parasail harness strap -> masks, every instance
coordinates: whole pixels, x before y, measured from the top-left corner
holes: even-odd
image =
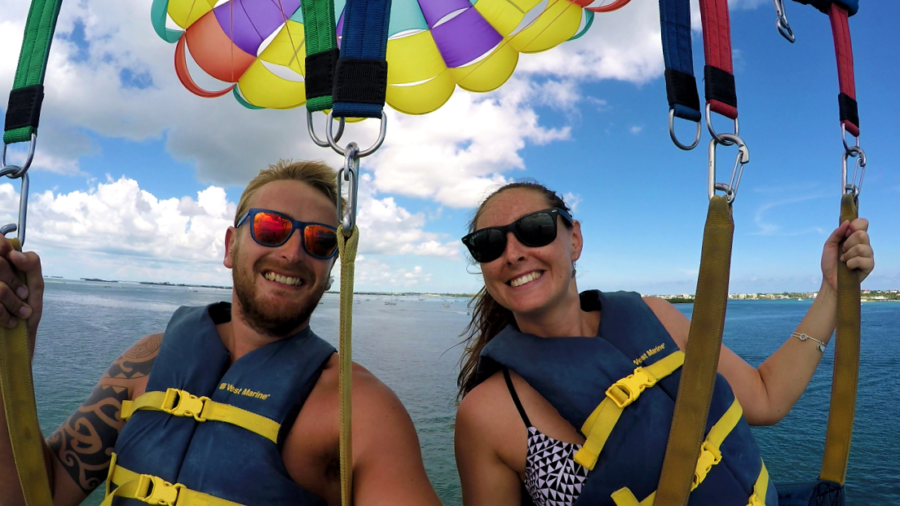
[[[351,428],[352,358],[351,354],[353,297],[355,262],[360,232],[356,224],[360,159],[375,152],[383,143],[386,132],[386,116],[383,112],[387,83],[386,50],[390,18],[391,0],[348,0],[344,10],[340,55],[335,64],[331,97],[333,106],[326,123],[327,145],[344,157],[344,165],[337,175],[338,248],[341,261],[339,336],[340,457],[341,499],[343,506],[350,506],[353,502],[353,470]],[[362,151],[354,141],[342,147],[337,144],[343,130],[343,119],[350,118],[381,118],[379,137],[371,147]],[[340,130],[334,135],[332,118],[340,119]],[[344,201],[342,188],[348,186],[348,198]],[[315,136],[310,125],[310,133],[317,144],[322,145]]]
[[[727,0],[700,0],[704,40],[707,126],[712,136],[709,147],[709,172],[708,185],[709,207],[703,238],[700,267],[694,307],[684,363],[665,455],[654,502],[655,506],[685,506],[692,489],[694,471],[700,452],[716,377],[727,304],[734,229],[732,210],[743,168],[749,161],[749,150],[738,134],[737,103],[732,64],[730,29]],[[738,153],[729,183],[716,183],[716,147],[737,145]],[[710,120],[711,110],[734,120],[734,133],[716,133]],[[716,195],[716,191],[723,191],[724,195]]]
[[[339,56],[335,25],[334,0],[308,0],[301,3],[306,39],[306,71],[305,88],[307,100],[306,109],[310,112],[324,111],[332,108],[333,104],[332,97],[335,68]]]
[[[845,262],[837,262],[838,298],[836,340],[831,397],[824,454],[819,480],[828,481],[841,485],[845,483],[855,413],[860,356],[860,335],[861,317],[860,284],[857,272],[848,268]],[[858,0],[794,0],[799,3],[810,5],[829,16],[834,42],[839,84],[838,102],[844,152],[842,160],[842,191],[840,223],[858,218],[858,200],[866,165],[866,153],[860,146],[860,126],[856,96],[853,57],[848,18],[859,11]],[[779,30],[790,42],[794,42],[793,33],[787,23],[783,7],[778,0],[776,4]],[[852,175],[848,170],[848,158],[856,159]],[[854,143],[847,143],[847,132],[856,138]]]
[[[659,0],[660,21],[665,69],[665,78],[667,95],[669,106],[669,129],[672,140],[682,150],[691,150],[699,144],[702,119],[696,81],[694,77],[691,34],[690,0]],[[696,134],[692,144],[684,145],[677,138],[674,131],[674,118],[696,122]]]
[[[4,226],[0,230],[3,235],[18,230],[18,237],[10,241],[18,252],[24,243],[29,181],[27,172],[33,159],[44,92],[43,83],[51,44],[62,0],[34,0],[30,7],[21,52],[7,109],[2,148],[0,152],[0,176],[21,180],[20,199],[18,223]],[[53,503],[44,457],[43,438],[38,422],[31,365],[32,350],[30,346],[26,319],[19,318],[14,329],[0,328],[0,387],[12,451],[26,506],[48,506]],[[27,158],[22,165],[10,165],[6,163],[7,145],[26,141],[30,142]]]
[[[382,118],[387,84],[387,71],[386,48],[390,18],[391,0],[348,0],[345,9],[341,45],[341,55],[336,64],[333,96],[335,117]]]
[[[47,62],[58,15],[62,0],[34,0],[30,7],[20,56],[12,90],[10,96],[6,115],[3,141],[5,145],[19,142],[32,141],[37,131],[44,92],[43,83]]]

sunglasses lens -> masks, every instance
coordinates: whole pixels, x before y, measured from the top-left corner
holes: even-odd
[[[304,243],[308,252],[314,256],[322,258],[330,258],[334,253],[337,247],[337,243],[336,232],[330,229],[320,225],[307,225],[304,231]]]
[[[292,231],[292,223],[288,220],[280,216],[274,214],[263,212],[259,212],[255,214],[253,221],[253,234],[257,241],[263,244],[271,246],[277,246],[285,242]]]
[[[548,245],[555,240],[557,234],[556,223],[556,217],[552,214],[548,212],[541,212],[522,217],[516,224],[517,238],[525,245],[531,247],[540,247]]]
[[[473,257],[477,262],[482,263],[490,262],[500,257],[503,253],[506,247],[506,238],[502,231],[494,229],[483,229],[473,234],[469,240],[468,247]]]

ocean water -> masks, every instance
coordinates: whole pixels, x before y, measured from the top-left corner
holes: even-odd
[[[444,505],[461,505],[461,494],[453,453],[453,436],[455,384],[461,350],[459,335],[469,320],[465,298],[359,296],[354,306],[354,360],[370,370],[395,391],[408,410],[416,426],[428,475]],[[170,316],[180,305],[201,305],[230,298],[230,290],[48,280],[45,295],[45,306],[34,362],[36,396],[41,426],[46,435],[56,428],[86,397],[109,364],[142,335],[163,331]],[[896,365],[900,359],[900,303],[863,303],[862,355],[856,420],[848,473],[847,496],[849,505],[900,505],[900,441],[896,427],[900,418],[900,404],[897,400]],[[808,389],[788,416],[775,427],[753,428],[768,468],[775,480],[784,482],[814,479],[818,473],[824,445],[834,348],[830,345]],[[808,310],[811,301],[730,301],[724,343],[755,367],[780,346]],[[338,297],[327,293],[310,322],[316,333],[337,347]],[[85,504],[97,506],[102,499],[96,492]],[[689,316],[692,307],[684,304],[678,307]]]

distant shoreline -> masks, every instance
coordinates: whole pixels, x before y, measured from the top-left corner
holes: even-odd
[[[738,294],[729,294],[729,300],[754,301],[793,300],[814,300],[813,292],[782,292],[778,293]],[[354,292],[354,296],[385,296],[402,297],[406,296],[440,298],[474,298],[477,294],[465,293],[406,292],[378,292],[360,291]],[[142,285],[196,288],[203,288],[231,290],[233,286],[173,283],[169,282],[108,280],[97,278],[80,278],[79,281],[102,283],[133,283]],[[900,302],[900,290],[869,290],[868,293],[862,293],[861,302]],[[691,304],[695,302],[693,296],[685,297],[672,297],[664,295],[655,295],[643,294],[647,296],[659,297],[673,304]],[[66,281],[65,277],[59,276],[44,275],[44,279]],[[332,290],[324,293],[338,295],[339,291]]]

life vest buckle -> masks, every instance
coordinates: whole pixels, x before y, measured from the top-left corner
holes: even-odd
[[[140,475],[135,499],[149,504],[167,506],[175,506],[177,502],[179,493],[184,486],[180,484],[173,485],[156,476],[144,474]]]
[[[207,420],[202,415],[206,400],[211,400],[207,397],[198,397],[186,391],[173,388],[168,388],[166,394],[165,399],[162,406],[162,410],[174,416],[185,417],[192,417],[199,422],[204,422]]]
[[[695,470],[692,487],[692,490],[699,486],[705,479],[707,475],[711,470],[713,466],[719,464],[722,459],[722,455],[718,447],[706,440],[702,446]]]
[[[644,389],[654,386],[657,383],[658,379],[643,368],[639,367],[634,370],[634,373],[614,383],[605,393],[618,407],[623,409],[635,401]]]

